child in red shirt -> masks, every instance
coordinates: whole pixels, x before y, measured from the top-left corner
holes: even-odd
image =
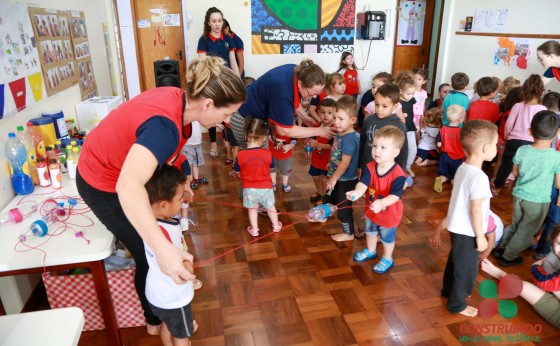
[[[464,121],[465,115],[465,109],[459,105],[453,104],[448,107],[447,112],[447,118],[450,123],[441,127],[440,132],[436,138],[437,146],[441,149],[441,153],[438,168],[438,176],[435,181],[434,186],[434,191],[441,193],[442,191],[442,184],[450,180],[453,180],[457,170],[462,163],[465,155],[460,140],[460,124]]]
[[[491,101],[496,95],[498,84],[494,78],[490,77],[484,77],[475,82],[475,89],[480,98],[481,99],[475,101],[470,104],[467,114],[467,119],[468,121],[477,119],[489,121],[493,123],[497,123],[500,117],[499,105]]]
[[[250,224],[247,228],[247,232],[252,236],[259,236],[258,219],[258,208],[259,204],[265,208],[272,223],[274,232],[278,232],[282,229],[282,224],[278,219],[277,211],[275,207],[275,201],[270,174],[270,168],[274,168],[274,164],[272,160],[272,156],[269,150],[262,147],[267,138],[268,130],[268,126],[262,119],[247,117],[244,122],[244,131],[247,144],[247,148],[239,153],[234,166],[235,175],[241,177],[243,193],[243,206],[248,209]]]
[[[287,193],[291,192],[291,187],[289,184],[289,178],[292,171],[292,150],[295,146],[298,140],[275,133],[275,137],[276,141],[273,141],[270,137],[268,146],[272,155],[275,168],[271,170],[270,175],[272,183],[273,192],[276,192],[277,188],[276,180],[278,171],[282,177],[282,181],[283,191]]]
[[[356,99],[360,91],[360,84],[358,76],[357,68],[352,52],[343,52],[341,58],[339,71],[338,72],[343,75],[346,84],[346,88],[344,94],[352,96]]]

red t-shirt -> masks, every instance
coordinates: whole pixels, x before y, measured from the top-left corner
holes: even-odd
[[[506,110],[506,111],[502,113],[499,126],[498,129],[499,138],[505,142],[505,126],[506,122],[511,110]]]
[[[282,148],[283,147],[280,147],[276,148],[275,143],[270,138],[269,141],[269,149],[273,157],[278,160],[283,160],[288,158],[292,156],[292,150],[287,151],[289,152],[284,152]],[[285,144],[290,144],[292,139],[289,137],[280,135],[276,133],[275,134],[276,138],[279,140],[283,140],[284,145]]]
[[[471,103],[468,109],[467,114],[467,120],[473,120],[477,119],[491,121],[489,122],[495,123],[499,120],[500,116],[499,108],[498,104],[488,100],[478,100]]]
[[[320,149],[312,150],[311,157],[311,166],[315,167],[315,168],[323,170],[327,170],[327,166],[329,162],[329,158],[330,156],[331,150]],[[317,142],[323,144],[332,144],[333,140],[327,138],[321,137],[316,137]],[[315,126],[320,128],[321,123]],[[329,127],[334,127],[334,124]]]
[[[373,161],[366,165],[367,172],[364,172],[361,182],[365,184],[364,180],[369,176],[369,181],[366,199],[370,202],[366,206],[365,216],[369,218],[375,224],[383,227],[392,228],[396,227],[400,224],[403,214],[403,205],[401,197],[404,183],[406,179],[406,175],[401,167],[395,163],[391,169],[382,176],[378,175],[376,168],[377,163]],[[370,204],[376,200],[392,195],[399,196],[399,200],[385,209],[378,213],[374,213],[370,208]]]
[[[439,133],[437,141],[442,143],[441,151],[447,153],[451,159],[455,160],[464,158],[464,154],[462,146],[460,140],[460,134],[461,128],[459,127],[442,126]]]
[[[346,83],[346,87],[345,94],[348,95],[355,95],[359,93],[359,86],[358,73],[356,69],[352,69],[346,68],[340,71],[343,75]]]
[[[234,170],[239,171],[242,179],[242,188],[272,189],[272,181],[270,175],[270,168],[274,167],[272,160],[272,156],[269,150],[262,148],[249,148],[242,151],[238,154],[236,164],[235,162]]]

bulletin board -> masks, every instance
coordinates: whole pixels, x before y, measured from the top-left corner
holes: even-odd
[[[55,94],[68,88],[77,82],[73,49],[69,28],[69,22],[68,11],[63,11],[31,7],[29,9],[29,17],[31,21],[37,42],[37,46],[44,79],[48,96]]]
[[[20,4],[0,4],[0,119],[14,114],[24,109],[28,106],[43,99],[46,92],[41,71],[41,66],[37,46],[37,42],[27,10],[27,6]]]
[[[69,17],[70,31],[74,48],[74,53],[76,65],[77,76],[79,79],[80,90],[83,101],[99,95],[97,95],[97,88],[94,76],[87,31],[84,14],[83,12],[73,11],[69,11]]]

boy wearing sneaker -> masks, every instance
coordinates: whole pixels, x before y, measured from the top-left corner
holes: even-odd
[[[192,131],[191,136],[187,142],[182,149],[182,153],[186,156],[191,167],[192,175],[191,189],[198,189],[200,184],[204,184],[208,183],[208,179],[199,175],[199,167],[204,166],[204,159],[202,149],[202,135],[201,126],[198,121],[192,121]]]
[[[403,215],[403,205],[401,197],[406,180],[406,175],[401,167],[394,162],[406,140],[402,130],[394,126],[388,125],[378,130],[375,134],[371,153],[374,160],[366,165],[366,169],[362,173],[360,181],[352,191],[347,192],[346,196],[352,202],[367,192],[367,199],[370,204],[366,206],[365,218],[367,247],[356,253],[353,258],[355,262],[364,262],[376,258],[376,250],[378,234],[383,245],[383,255],[381,259],[372,269],[375,273],[382,274],[393,268],[393,252],[395,245],[397,227],[400,223]]]

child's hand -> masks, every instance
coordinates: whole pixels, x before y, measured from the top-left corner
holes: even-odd
[[[293,149],[295,145],[290,143],[291,144],[284,144],[281,149],[282,149],[283,152],[286,153]]]
[[[316,139],[314,139],[310,138],[307,142],[307,145],[310,147],[315,148],[317,147],[317,143]]]
[[[479,257],[479,261],[483,261],[483,260],[487,259],[492,249],[489,246],[487,249],[480,253]]]
[[[378,199],[371,203],[370,208],[373,212],[377,214],[378,213],[385,209],[383,205],[382,200]]]
[[[488,242],[484,234],[476,237],[477,249],[477,251],[482,252],[488,248]]]
[[[326,186],[327,190],[334,190],[334,188],[337,182],[337,180],[331,177],[328,181]]]
[[[434,248],[439,248],[437,247],[441,246],[441,233],[437,228],[432,236],[432,237],[429,238],[429,242],[430,246]]]
[[[538,260],[531,265],[536,265],[541,266],[543,265],[544,259],[539,259],[541,260]]]
[[[358,193],[354,190],[353,190],[346,192],[346,198],[351,201],[355,201],[356,200],[360,197]]]
[[[233,171],[233,173],[234,177],[239,178],[240,178],[240,172],[238,171]]]
[[[318,129],[320,133],[319,132],[318,136],[329,139],[335,137],[336,133],[336,131],[334,128],[328,127],[320,127],[316,129]]]

